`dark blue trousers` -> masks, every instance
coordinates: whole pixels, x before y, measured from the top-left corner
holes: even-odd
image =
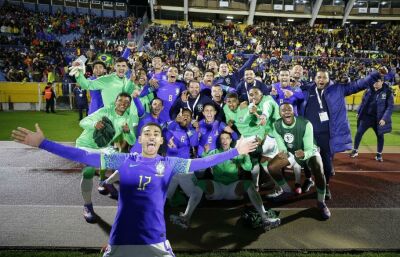
[[[359,146],[363,135],[369,128],[373,129],[377,137],[377,152],[382,153],[383,148],[384,144],[384,134],[378,134],[377,127],[378,125],[377,120],[374,116],[364,115],[363,117],[358,120],[357,132],[356,132],[354,145],[354,149],[358,149]]]

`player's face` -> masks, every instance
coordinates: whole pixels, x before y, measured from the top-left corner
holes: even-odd
[[[212,84],[214,77],[213,73],[209,72],[206,72],[204,75],[203,83],[207,85],[208,86],[212,86]]]
[[[294,121],[294,113],[292,105],[288,104],[282,104],[280,108],[280,115],[283,121],[286,125],[292,125]]]
[[[238,99],[234,98],[227,98],[226,103],[228,107],[231,111],[235,111],[237,108],[239,104],[239,103]]]
[[[154,69],[161,69],[162,67],[162,62],[161,58],[157,57],[156,57],[152,59],[152,65]]]
[[[119,115],[123,115],[125,111],[129,108],[130,104],[130,97],[120,96],[116,99],[115,104],[115,109],[117,114]]]
[[[171,67],[169,68],[167,73],[168,81],[172,83],[176,82],[176,81],[178,74],[178,69],[175,67]]]
[[[199,83],[196,82],[192,82],[189,84],[188,91],[192,98],[193,97],[197,97],[199,95],[200,91],[200,87]]]
[[[184,76],[184,81],[188,82],[194,79],[194,73],[191,71],[185,71]]]
[[[219,103],[222,101],[223,92],[220,86],[213,86],[211,90],[212,99],[215,101]]]
[[[214,121],[216,113],[216,111],[212,106],[208,105],[203,109],[203,116],[204,116],[207,123],[210,123]]]
[[[97,77],[99,77],[105,74],[105,70],[103,65],[101,64],[95,64],[93,68],[93,74]]]
[[[232,142],[232,139],[230,135],[226,133],[224,133],[220,135],[220,140],[221,146],[223,150],[227,150],[229,149]]]
[[[325,87],[329,82],[329,74],[326,72],[318,71],[315,78],[315,82],[316,84],[318,89],[324,89]]]
[[[244,78],[246,82],[251,84],[252,83],[253,83],[255,79],[255,75],[254,71],[250,70],[246,70],[245,73]]]
[[[221,63],[223,64],[220,64],[219,68],[219,72],[221,76],[227,76],[229,73],[228,65],[225,63]]]
[[[281,86],[285,87],[289,85],[290,79],[290,72],[288,71],[280,71],[279,76],[278,78],[281,83]]]
[[[158,116],[161,112],[163,110],[163,106],[162,102],[158,99],[154,100],[153,100],[151,104],[151,112],[154,116]]]
[[[213,70],[215,72],[219,71],[218,70],[218,67],[216,62],[214,61],[210,61],[208,64],[208,69]]]
[[[296,65],[292,68],[291,73],[292,77],[296,80],[300,80],[303,74],[303,67],[300,65]]]
[[[376,91],[382,88],[383,84],[383,81],[381,80],[377,80],[379,81],[375,82],[373,86],[375,90]]]
[[[163,142],[163,140],[160,128],[156,126],[148,125],[150,126],[147,126],[143,127],[141,134],[139,138],[139,142],[142,146],[142,155],[145,157],[154,157],[156,156],[160,146]]]
[[[122,78],[126,75],[125,74],[128,70],[128,66],[126,62],[117,62],[115,65],[115,70],[118,77]]]
[[[140,85],[145,85],[147,82],[147,76],[145,75],[140,75],[138,82]]]
[[[192,72],[193,70],[194,76],[195,78],[200,77],[200,70],[197,66],[193,66],[195,67],[192,67]]]
[[[252,104],[254,100],[255,102],[255,104],[259,104],[261,101],[263,96],[262,92],[258,89],[252,88],[249,92],[249,100]]]
[[[191,120],[191,112],[187,111],[183,111],[182,114],[182,116],[179,122],[179,125],[183,127],[187,127],[191,122],[192,118]]]

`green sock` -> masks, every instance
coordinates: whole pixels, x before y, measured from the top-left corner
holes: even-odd
[[[324,202],[325,200],[326,188],[325,186],[322,190],[317,187],[317,200],[320,202]]]
[[[102,169],[101,168],[99,172],[100,176],[100,180],[102,181],[106,179],[105,172],[106,174],[106,170]]]

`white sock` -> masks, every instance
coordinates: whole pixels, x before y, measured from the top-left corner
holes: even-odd
[[[188,219],[189,221],[194,211],[201,200],[203,193],[202,189],[196,186],[197,187],[194,187],[189,198],[188,204],[186,208],[185,212],[183,216]]]
[[[93,187],[93,178],[89,179],[86,179],[82,177],[81,184],[81,191],[83,199],[85,204],[89,204],[92,203],[91,196],[92,191]]]
[[[293,167],[293,169],[295,177],[295,183],[300,184],[301,184],[301,167],[300,165],[296,163]]]
[[[247,189],[247,193],[251,202],[263,219],[266,219],[267,217],[265,213],[266,213],[266,211],[263,205],[262,199],[261,198],[258,192],[255,190],[254,185],[252,185]]]
[[[251,169],[252,178],[253,182],[256,187],[258,187],[259,179],[259,177],[260,167],[258,163],[255,165],[254,166],[252,170]]]
[[[106,178],[106,183],[108,184],[112,184],[118,181],[119,181],[119,173],[117,169],[115,172],[111,174],[111,175],[107,180]]]

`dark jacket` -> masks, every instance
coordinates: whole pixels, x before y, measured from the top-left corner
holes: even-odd
[[[248,102],[249,101],[248,97],[248,93],[253,86],[253,85],[258,87],[260,88],[264,96],[265,95],[270,95],[271,89],[272,88],[263,83],[257,80],[255,80],[255,84],[251,85],[248,85],[246,90],[246,82],[244,81],[240,82],[237,86],[236,91],[238,95],[240,103],[241,102],[246,101]]]
[[[378,134],[388,133],[392,131],[392,122],[391,118],[393,109],[394,101],[393,93],[391,87],[384,83],[381,89],[376,92],[375,98],[377,109],[377,128]],[[376,90],[372,87],[369,87],[365,92],[358,110],[358,117],[361,121],[365,116],[366,111],[367,113],[367,105],[372,95],[372,90]],[[380,127],[379,122],[380,120],[385,120],[385,125]]]
[[[347,84],[335,83],[331,81],[324,91],[324,95],[327,105],[329,116],[330,149],[332,154],[352,149],[352,140],[350,127],[347,116],[347,111],[345,101],[345,96],[353,94],[370,87],[380,78],[380,74],[377,72],[373,72],[365,78]],[[311,84],[303,86],[302,88],[304,96],[304,100],[299,107],[299,115],[304,116],[307,106],[310,93],[315,93],[316,84],[315,82]],[[321,124],[311,124],[315,127]],[[319,112],[319,109],[314,111]]]

